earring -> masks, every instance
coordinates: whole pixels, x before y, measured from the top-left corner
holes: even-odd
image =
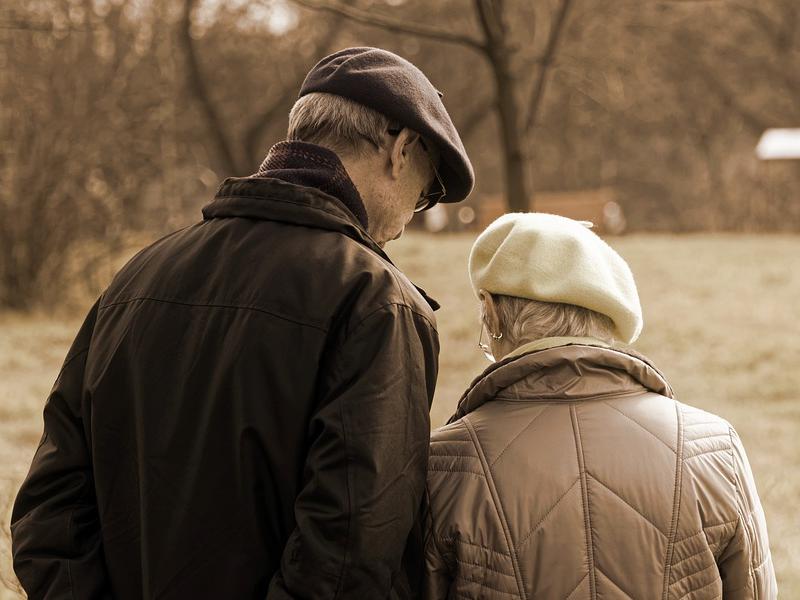
[[[503,338],[503,334],[502,332],[497,335],[493,334],[494,333],[489,332],[492,338],[493,339],[497,341],[501,340]]]
[[[495,362],[495,359],[493,355],[490,347],[482,342],[482,338],[483,332],[485,328],[482,322],[480,329],[479,337],[478,346],[482,351],[487,360],[491,362]]]

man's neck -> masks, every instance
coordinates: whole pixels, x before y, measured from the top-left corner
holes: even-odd
[[[269,177],[295,184],[315,188],[339,200],[355,217],[364,229],[367,231],[369,222],[364,203],[356,187],[338,156],[332,151],[319,145],[298,141],[284,141],[276,144],[272,147],[256,173],[251,177]]]

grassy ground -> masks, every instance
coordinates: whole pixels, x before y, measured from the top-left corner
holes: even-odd
[[[650,357],[666,373],[681,400],[720,414],[735,425],[747,448],[767,515],[782,598],[800,598],[800,520],[796,515],[796,503],[800,493],[800,437],[800,301],[800,237],[784,236],[633,236],[609,240],[629,262],[637,278],[645,314],[645,331],[636,348]],[[4,511],[25,473],[41,432],[41,407],[82,318],[0,313],[0,498],[5,499]],[[471,293],[466,272],[467,256],[473,235],[431,237],[411,233],[389,248],[398,265],[444,306],[437,314],[442,345],[440,377],[432,415],[435,426],[445,422],[464,388],[488,364],[476,346],[478,334],[477,305]],[[0,573],[10,574],[7,537],[0,539]],[[18,596],[0,588],[0,600]]]

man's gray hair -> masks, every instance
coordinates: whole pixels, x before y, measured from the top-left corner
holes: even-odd
[[[400,126],[375,110],[341,96],[325,93],[309,93],[296,101],[289,115],[288,140],[309,142],[321,145],[341,154],[360,153],[368,142],[379,148],[384,142],[386,131]]]
[[[514,347],[546,337],[574,336],[581,337],[594,337],[610,344],[616,339],[614,322],[607,316],[583,307],[570,304],[546,302],[504,295],[493,294],[502,332],[505,339]]]

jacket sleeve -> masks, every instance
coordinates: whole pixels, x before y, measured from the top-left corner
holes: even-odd
[[[731,427],[730,431],[735,482],[737,494],[738,512],[738,522],[734,535],[719,557],[718,565],[723,584],[723,599],[728,600],[743,600],[748,599],[769,600],[777,598],[777,584],[770,551],[765,517],[757,491],[749,462],[742,443],[736,432]]]
[[[433,519],[432,508],[429,501],[426,522],[426,535],[424,545],[424,569],[422,595],[422,600],[446,600],[450,595],[450,588],[452,584],[452,569],[445,558],[445,554],[436,539]]]
[[[30,600],[64,598],[110,598],[102,549],[91,462],[81,415],[84,366],[98,308],[95,304],[75,339],[44,408],[44,431],[29,472],[19,491],[13,508],[11,524],[14,569]]]
[[[310,423],[309,449],[304,470],[304,483],[295,503],[296,526],[284,549],[280,568],[271,581],[268,598],[373,598],[404,597],[411,593],[401,562],[410,533],[418,515],[425,484],[430,432],[429,410],[438,369],[438,338],[432,322],[406,305],[392,304],[376,310],[353,327],[345,339],[328,353],[329,357],[320,367],[320,404]]]

